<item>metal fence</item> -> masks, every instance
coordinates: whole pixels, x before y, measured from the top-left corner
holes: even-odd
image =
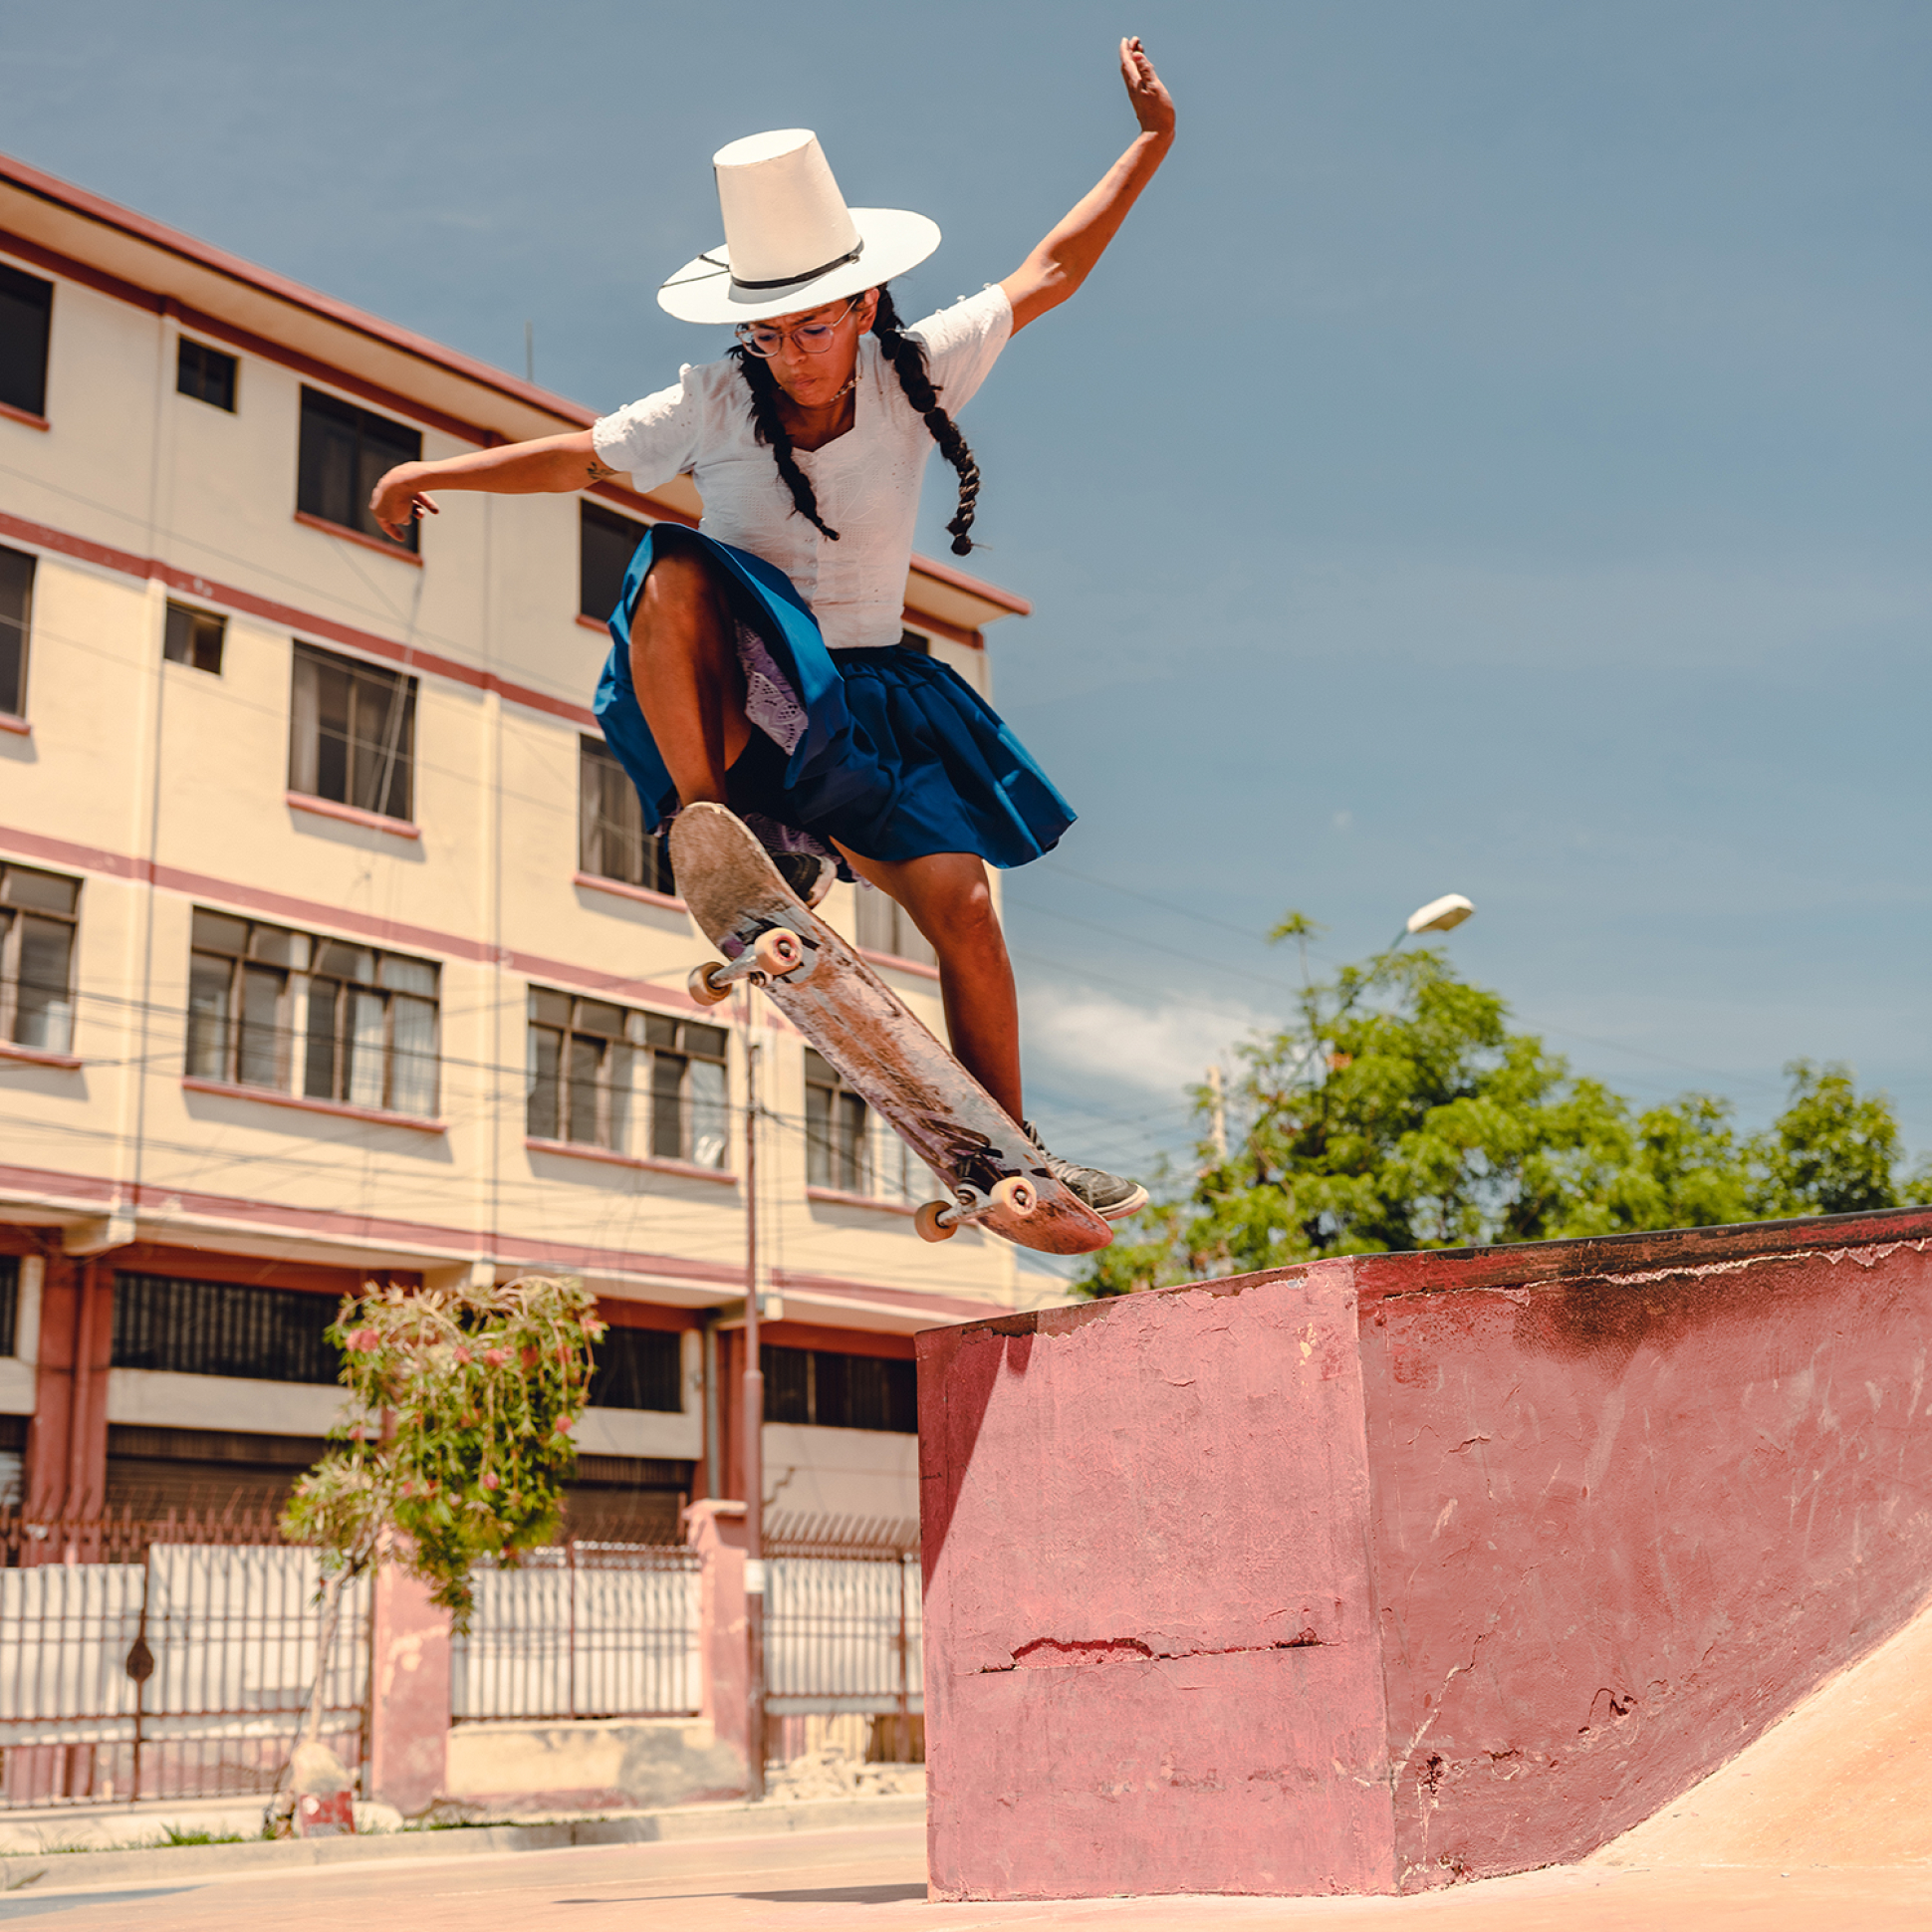
[[[685,1548],[637,1543],[573,1541],[527,1553],[516,1566],[474,1571],[475,1606],[470,1631],[452,1640],[451,1711],[454,1721],[514,1718],[554,1719],[693,1715],[700,1706],[699,1557]]]
[[[767,1537],[766,1657],[767,1711],[775,1716],[821,1713],[863,1713],[908,1718],[923,1712],[921,1602],[916,1524],[892,1521],[796,1518],[776,1521]]]
[[[321,1639],[320,1574],[314,1551],[282,1544],[271,1519],[183,1517],[151,1524],[122,1519],[37,1522],[6,1512],[0,1522],[0,1809],[269,1794],[289,1755],[310,1702]],[[322,1738],[353,1771],[365,1757],[368,1662],[368,1588],[366,1578],[346,1584],[323,1687]]]

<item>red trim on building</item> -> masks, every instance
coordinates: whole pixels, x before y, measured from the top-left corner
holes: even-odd
[[[546,1155],[582,1159],[667,1174],[673,1176],[736,1186],[738,1177],[735,1173],[690,1162],[652,1156],[635,1156],[590,1144],[530,1136],[524,1142],[527,1151]]]
[[[423,561],[419,553],[384,538],[378,538],[308,512],[298,510],[293,513],[293,522],[333,538],[351,542],[417,569],[422,568]]]
[[[447,1123],[438,1119],[332,1101],[269,1088],[222,1082],[186,1075],[180,1080],[183,1090],[306,1110],[438,1135],[447,1134]]]
[[[84,1065],[82,1057],[27,1047],[11,1042],[0,1041],[0,1059],[55,1068],[69,1071],[80,1070]]]
[[[0,419],[10,420],[43,432],[51,429],[51,423],[48,418],[0,401]]]
[[[406,841],[421,841],[422,835],[420,827],[410,822],[291,790],[285,794],[285,802],[292,809],[381,832]]]
[[[12,714],[0,713],[0,731],[23,736],[31,737],[33,729],[31,722],[25,718]]]
[[[820,1325],[783,1320],[761,1324],[761,1342],[765,1345],[820,1349],[833,1352],[908,1360],[914,1356],[913,1336],[830,1328]]]
[[[160,580],[168,588],[311,637],[320,637],[388,662],[474,688],[497,693],[510,702],[596,729],[596,717],[588,707],[499,677],[492,673],[417,647],[404,644],[164,564],[158,559],[144,558],[0,511],[0,533],[58,554],[145,581]]]
[[[580,887],[601,891],[656,907],[681,913],[688,909],[682,899],[613,879],[579,871],[574,874],[573,883]]]
[[[611,1327],[676,1331],[695,1329],[701,1326],[697,1312],[604,1297],[599,1297],[597,1304],[598,1315]]]

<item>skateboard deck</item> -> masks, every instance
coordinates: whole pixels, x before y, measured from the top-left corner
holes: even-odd
[[[702,1000],[727,996],[707,977],[752,978],[848,1084],[892,1127],[953,1194],[942,1217],[983,1226],[1021,1246],[1048,1253],[1075,1254],[1098,1251],[1111,1241],[1111,1227],[1048,1173],[1033,1142],[845,941],[793,893],[751,831],[723,806],[699,803],[678,812],[669,839],[675,886],[699,926],[732,965],[698,969],[691,988]],[[921,1209],[921,1232],[931,1239],[945,1238],[930,1229],[936,1206]],[[1035,1204],[1025,1212],[1027,1188],[1012,1184],[1017,1175],[1030,1185]],[[797,940],[766,937],[781,928]]]

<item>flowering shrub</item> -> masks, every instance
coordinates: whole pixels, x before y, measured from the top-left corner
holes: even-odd
[[[593,1343],[605,1332],[592,1297],[574,1278],[529,1277],[505,1286],[448,1291],[371,1288],[361,1300],[347,1299],[329,1336],[343,1351],[342,1380],[356,1398],[357,1418],[336,1432],[336,1447],[299,1482],[283,1517],[289,1536],[319,1545],[328,1571],[360,1570],[399,1539],[398,1555],[464,1628],[473,1602],[468,1573],[479,1559],[507,1559],[546,1540],[558,1522],[562,1483],[576,1460],[570,1432],[588,1403]]]

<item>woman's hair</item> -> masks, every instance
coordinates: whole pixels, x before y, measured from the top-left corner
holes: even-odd
[[[957,513],[948,526],[953,554],[964,557],[975,549],[969,534],[975,515],[981,473],[968,445],[939,400],[929,373],[923,345],[904,334],[887,286],[880,285],[871,330],[893,367],[905,397],[922,418],[940,451],[959,476]],[[834,542],[840,537],[821,517],[812,484],[799,465],[778,407],[779,385],[767,362],[737,345],[731,350],[751,390],[754,431],[758,441],[772,448],[780,476],[789,489],[795,510]]]

